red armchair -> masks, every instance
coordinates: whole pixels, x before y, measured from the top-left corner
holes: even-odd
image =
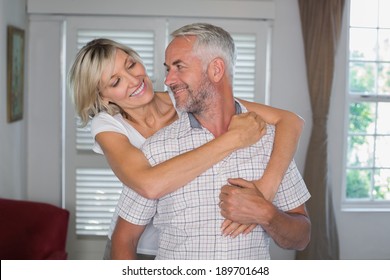
[[[0,223],[1,227],[0,234],[0,260],[39,260],[50,259],[59,260],[67,258],[66,245],[67,232],[69,219],[69,211],[50,204],[37,202],[6,199],[0,198]]]

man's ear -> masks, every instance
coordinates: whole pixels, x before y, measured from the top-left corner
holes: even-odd
[[[221,80],[225,73],[225,63],[223,59],[218,57],[216,58],[214,58],[210,63],[208,69],[208,73],[211,80],[215,82],[219,82]]]

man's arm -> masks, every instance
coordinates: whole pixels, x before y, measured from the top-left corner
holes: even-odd
[[[310,241],[311,223],[309,218],[304,204],[292,210],[285,212],[281,211],[271,204],[272,210],[269,212],[275,211],[272,219],[265,223],[260,224],[280,247],[286,249],[300,250],[304,250]]]
[[[229,183],[235,186],[227,185],[222,187],[220,197],[220,203],[221,213],[223,217],[242,224],[257,224],[263,227],[264,229],[281,248],[288,249],[302,250],[306,247],[310,240],[311,223],[304,205],[298,207],[286,212],[281,211],[270,202],[266,200],[260,191],[256,187],[253,182],[247,181],[243,179],[230,179]]]
[[[111,259],[116,260],[126,260],[124,259],[137,260],[137,254],[136,252],[138,241],[146,226],[140,225],[136,225],[126,221],[120,217],[118,217],[117,223],[112,236],[112,240]]]

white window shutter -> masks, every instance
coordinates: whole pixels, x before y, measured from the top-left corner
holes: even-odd
[[[122,184],[110,169],[94,169],[80,168],[76,170],[76,234],[81,235],[107,235],[111,220],[113,214],[122,189]]]
[[[155,35],[153,31],[112,31],[90,30],[79,30],[77,36],[77,46],[79,50],[86,44],[92,40],[98,38],[107,38],[123,44],[135,50],[141,57],[148,73],[149,77],[153,80],[154,72],[154,63],[155,59],[154,56],[155,52],[154,45],[155,39]]]
[[[122,184],[110,169],[92,168],[77,168],[76,173],[76,234],[81,235],[107,235],[111,220],[113,214],[122,189]],[[153,31],[112,31],[90,30],[79,30],[77,33],[77,50],[81,49],[84,45],[96,38],[108,38],[133,48],[141,57],[148,73],[153,82],[155,54],[154,45],[155,40]],[[75,119],[76,135],[76,147],[77,151],[91,151],[94,143],[91,133],[90,122],[84,127],[80,127],[80,120],[77,116]]]
[[[256,38],[255,34],[238,34],[233,33],[232,36],[235,42],[237,54],[237,58],[235,68],[233,84],[233,90],[235,97],[243,99],[250,101],[254,101],[255,93],[255,75],[256,71],[255,67],[256,59]]]

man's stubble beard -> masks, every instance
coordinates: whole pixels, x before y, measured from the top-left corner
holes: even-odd
[[[209,109],[210,105],[213,101],[216,94],[216,91],[214,86],[209,79],[206,74],[204,74],[201,81],[200,86],[194,90],[188,87],[187,90],[187,98],[181,105],[180,102],[176,102],[176,106],[178,110],[183,111],[197,115],[201,115]]]

